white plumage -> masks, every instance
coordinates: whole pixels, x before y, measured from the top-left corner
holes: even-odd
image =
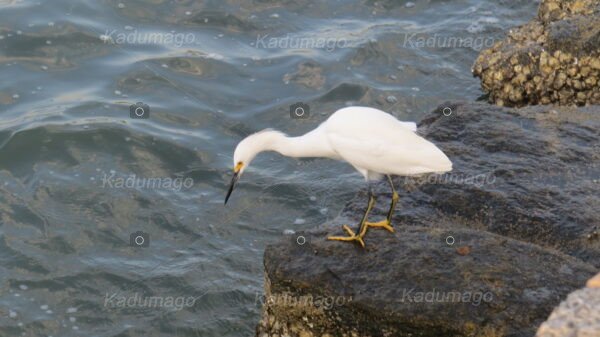
[[[248,136],[239,143],[234,152],[234,175],[225,202],[226,204],[236,182],[257,154],[264,151],[275,151],[287,157],[322,157],[346,161],[364,176],[367,181],[380,179],[384,175],[388,176],[395,198],[388,216],[389,223],[397,196],[389,175],[411,176],[427,173],[442,173],[452,170],[452,163],[439,148],[416,133],[416,124],[412,122],[401,122],[391,115],[378,109],[363,107],[347,107],[337,111],[315,129],[301,136],[290,137],[278,131],[268,129]],[[358,241],[364,246],[362,239],[368,226],[385,228],[394,231],[388,224],[366,223],[366,217],[374,200],[369,188],[370,202],[357,234],[345,227],[346,232],[353,234],[349,237],[344,237],[342,241]],[[341,240],[337,237],[329,239]]]
[[[452,164],[446,155],[432,143],[416,134],[416,124],[411,122],[403,122],[399,121],[391,115],[377,109],[358,107],[349,107],[336,112],[317,129],[323,128],[323,132],[334,150],[343,159],[352,165],[368,180],[372,175],[376,178],[381,174],[402,175],[413,175],[432,172],[440,173],[451,170]]]
[[[234,166],[242,163],[242,172],[257,154],[264,151],[275,151],[289,157],[322,157],[347,161],[369,181],[386,174],[397,175],[414,175],[433,172],[440,173],[452,170],[452,164],[446,155],[432,143],[416,134],[416,124],[412,122],[401,122],[391,115],[378,109],[363,107],[347,107],[337,111],[315,129],[302,136],[296,137],[289,137],[279,131],[271,130],[264,130],[249,136],[240,142],[234,153]]]

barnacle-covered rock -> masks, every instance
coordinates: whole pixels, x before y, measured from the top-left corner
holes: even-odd
[[[506,38],[488,49],[481,52],[472,69],[473,74],[481,79],[482,88],[489,96],[490,101],[501,106],[520,106],[530,104],[541,104],[556,103],[562,105],[600,104],[600,86],[597,82],[600,78],[600,0],[568,0],[564,1],[544,0],[540,6],[537,18],[522,26],[512,29]]]

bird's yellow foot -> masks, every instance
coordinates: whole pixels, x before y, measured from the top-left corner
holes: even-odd
[[[378,222],[366,222],[365,225],[369,227],[376,227],[383,228],[393,233],[395,231],[393,227],[391,225],[390,221],[386,219]]]
[[[345,237],[333,236],[331,236],[327,238],[328,240],[343,241],[357,241],[364,249],[365,245],[363,239],[362,239],[364,234],[362,235],[357,235],[346,225],[342,225],[343,229],[347,232],[349,236]]]

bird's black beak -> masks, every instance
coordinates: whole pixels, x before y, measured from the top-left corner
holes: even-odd
[[[224,205],[226,205],[235,186],[239,178],[239,170],[238,172],[234,172],[227,194],[225,198]]]

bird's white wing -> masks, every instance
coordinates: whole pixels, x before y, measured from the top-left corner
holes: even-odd
[[[451,170],[452,165],[444,153],[431,143],[417,136],[420,140],[412,142],[406,139],[392,142],[377,139],[377,136],[369,137],[362,136],[348,137],[337,134],[330,134],[329,139],[331,146],[339,155],[343,159],[358,169],[367,170],[375,173],[401,175],[413,175],[432,172],[445,172]]]
[[[384,174],[412,175],[430,172],[443,172],[451,170],[451,163],[444,153],[433,144],[415,133],[393,117],[382,112],[379,114],[369,110],[369,113],[359,113],[341,114],[327,121],[326,134],[332,149],[342,158],[358,169]]]

